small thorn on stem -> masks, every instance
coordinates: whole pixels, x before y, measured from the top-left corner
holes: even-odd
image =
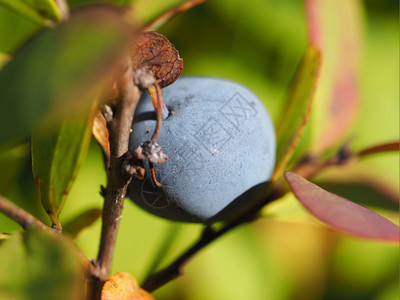
[[[153,163],[149,162],[149,166],[151,174],[152,179],[155,184],[159,187],[163,186],[162,185],[162,184],[158,182],[157,177],[156,179],[155,171]]]

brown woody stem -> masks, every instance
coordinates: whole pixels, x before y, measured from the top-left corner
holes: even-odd
[[[395,142],[391,142],[378,145],[367,148],[362,150],[358,152],[358,157],[362,157],[373,154],[384,152],[395,151],[399,151],[399,141],[393,141]]]
[[[17,206],[7,199],[0,195],[0,211],[9,217],[17,223],[24,229],[26,230],[30,228],[35,228],[47,231],[53,233],[56,232],[51,228],[43,223],[38,219],[24,210]]]
[[[123,163],[126,158],[124,154],[128,153],[129,139],[133,117],[137,104],[141,95],[141,90],[134,84],[133,77],[133,70],[130,61],[119,79],[118,86],[121,97],[118,102],[116,108],[116,112],[112,119],[107,124],[109,133],[110,147],[110,166],[108,174],[108,184],[105,191],[105,195],[102,219],[102,229],[100,245],[97,261],[92,263],[92,276],[99,281],[92,294],[92,298],[96,298],[101,287],[104,282],[109,276],[112,264],[112,260],[119,226],[122,215],[123,205],[128,185],[133,177],[125,176],[121,172]]]
[[[157,27],[163,23],[170,18],[177,14],[190,9],[205,2],[206,0],[189,0],[177,6],[166,12],[149,23],[145,25],[142,29],[144,31],[154,30]]]
[[[209,227],[205,227],[202,234],[197,242],[187,250],[168,266],[160,271],[148,277],[142,285],[145,290],[152,292],[165,284],[173,280],[182,274],[182,269],[189,259],[193,257],[195,254],[221,236],[229,232],[233,229],[245,223],[247,223],[253,220],[257,217],[257,212],[268,203],[282,196],[280,188],[274,190],[270,189],[268,184],[268,196],[265,197],[248,209],[235,219],[225,225],[220,229],[216,231]]]
[[[218,238],[238,226],[247,222],[256,216],[260,209],[268,203],[279,198],[285,194],[285,190],[280,181],[277,181],[272,189],[266,189],[265,198],[250,208],[239,217],[228,223],[218,231],[211,230],[207,227],[198,241],[168,266],[164,269],[148,277],[143,284],[143,288],[151,292],[181,275],[182,269],[188,260],[192,257],[199,251]],[[325,160],[322,160],[318,157],[310,157],[298,165],[294,170],[295,174],[299,174],[303,177],[308,178],[312,177],[329,167],[334,166],[344,165],[356,158],[371,154],[388,151],[393,151],[398,150],[398,142],[394,142],[376,146],[363,150],[358,153],[352,152],[349,148],[345,147],[341,148],[337,153]]]
[[[27,230],[31,228],[39,229],[48,232],[52,234],[59,234],[59,231],[53,229],[48,226],[32,215],[26,211],[17,206],[13,203],[7,199],[0,195],[0,212],[1,212],[13,220],[20,225],[23,229]],[[88,270],[89,265],[89,261],[87,257],[85,257],[76,247],[76,253],[80,262],[84,269],[84,270]]]

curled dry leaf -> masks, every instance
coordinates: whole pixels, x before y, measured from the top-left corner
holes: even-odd
[[[133,61],[134,68],[141,68],[143,67],[151,71],[156,78],[161,88],[169,85],[176,81],[182,72],[183,66],[183,59],[179,57],[179,53],[174,46],[164,35],[155,32],[147,31],[139,34],[139,35],[132,45]]]
[[[298,175],[292,172],[285,172],[284,177],[296,197],[311,214],[334,229],[359,237],[378,240],[399,241],[399,227],[384,217],[372,211],[346,199],[328,192]]]
[[[110,157],[109,133],[107,128],[107,124],[105,119],[99,110],[95,113],[94,121],[92,129],[92,133],[95,138],[101,147],[104,155],[106,159],[106,161],[109,161]]]
[[[101,294],[101,300],[154,300],[154,298],[146,291],[139,286],[136,280],[133,276],[128,273],[122,272],[113,275],[106,281],[103,287]]]

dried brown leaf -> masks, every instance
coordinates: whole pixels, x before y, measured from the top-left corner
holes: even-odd
[[[132,45],[132,53],[134,53],[132,58],[135,68],[139,68],[144,67],[152,72],[161,88],[169,85],[176,81],[182,72],[183,68],[183,59],[179,57],[179,53],[174,46],[164,35],[155,32],[147,31],[139,34],[139,35]]]
[[[107,128],[107,124],[105,119],[99,110],[98,110],[95,115],[94,121],[92,129],[92,133],[95,138],[101,147],[107,161],[109,161],[110,157],[110,156],[109,133]]]

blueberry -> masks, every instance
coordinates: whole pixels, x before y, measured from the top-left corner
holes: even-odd
[[[145,160],[146,176],[144,180],[134,178],[129,186],[128,195],[137,205],[158,216],[178,221],[209,223],[227,218],[255,200],[271,176],[275,162],[275,134],[272,122],[263,104],[250,90],[239,84],[228,80],[210,77],[189,77],[180,77],[174,84],[162,90],[164,101],[170,112],[169,116],[163,121],[158,142],[168,156],[168,163],[154,165],[156,177],[162,186],[158,187],[151,178],[148,164]],[[148,93],[141,98],[135,114],[130,141],[130,150],[134,155],[134,150],[144,142],[150,140],[156,124],[156,116]]]

